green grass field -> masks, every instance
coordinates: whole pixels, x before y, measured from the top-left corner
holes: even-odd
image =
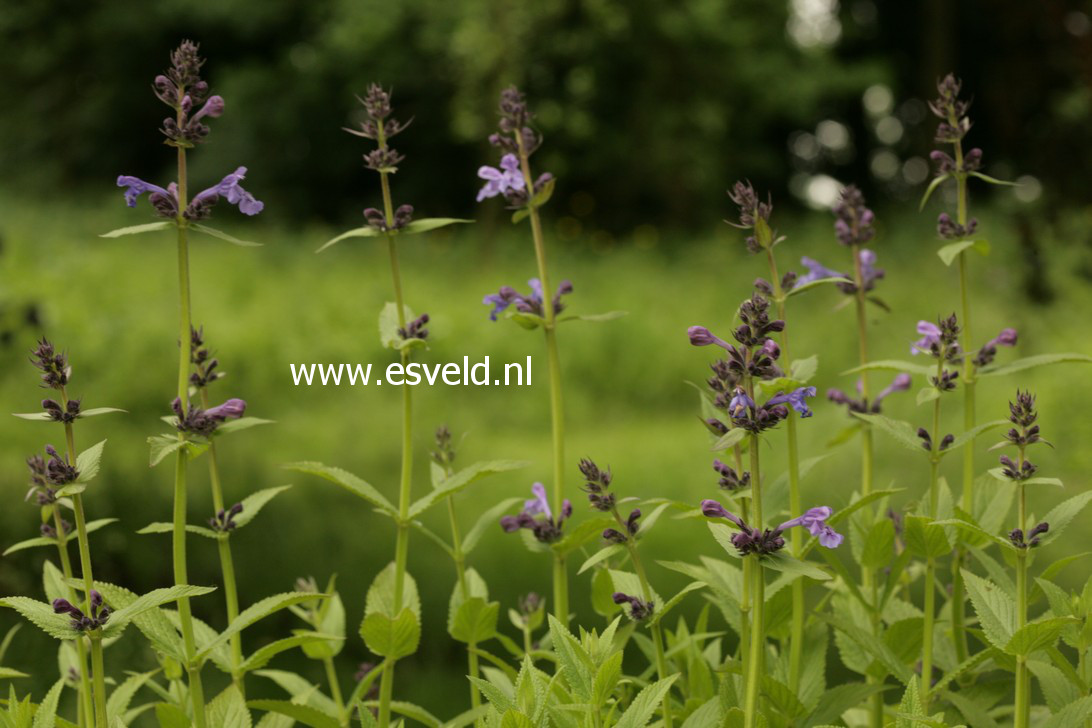
[[[388,363],[393,357],[378,344],[377,311],[392,297],[387,257],[381,243],[351,239],[318,256],[313,251],[338,229],[287,229],[233,215],[224,208],[216,226],[266,246],[247,250],[206,238],[192,246],[194,314],[229,375],[212,392],[247,399],[248,413],[277,423],[224,440],[221,457],[229,502],[268,485],[296,484],[233,540],[244,603],[290,588],[296,576],[314,575],[321,582],[335,572],[355,633],[368,583],[393,554],[393,526],[331,483],[283,470],[283,463],[314,459],[351,470],[393,497],[397,482],[399,397],[396,387],[293,387],[289,363]],[[103,471],[85,497],[90,518],[117,517],[121,521],[92,537],[98,577],[142,592],[171,580],[169,538],[133,534],[148,522],[170,518],[170,466],[149,470],[146,437],[161,432],[175,383],[177,320],[176,248],[167,232],[105,241],[97,233],[146,220],[145,208],[124,209],[119,194],[76,204],[26,199],[11,192],[0,197],[0,302],[7,314],[31,302],[39,306],[43,333],[69,351],[74,369],[72,392],[88,406],[116,406],[129,413],[80,421],[76,434],[81,448],[108,437]],[[578,518],[587,517],[575,463],[584,455],[612,468],[619,494],[697,502],[717,494],[707,435],[696,418],[699,398],[686,381],[703,383],[713,352],[689,346],[685,328],[700,323],[727,336],[737,306],[765,266],[714,213],[705,234],[693,240],[667,232],[642,236],[640,245],[577,236],[550,251],[552,276],[572,279],[571,312],[626,310],[628,315],[611,323],[566,323],[560,332],[568,426],[569,491]],[[487,457],[530,460],[526,471],[482,481],[459,498],[459,514],[465,525],[498,499],[519,495],[550,473],[546,370],[541,336],[504,321],[491,323],[480,298],[505,283],[524,289],[535,268],[525,229],[488,238],[483,225],[400,240],[407,303],[432,317],[428,362],[535,357],[533,387],[418,387],[415,396],[416,494],[427,490],[427,454],[435,427],[446,422],[462,441],[459,464]],[[1020,263],[1003,210],[981,217],[993,253],[973,260],[976,338],[985,341],[1006,325],[1020,330],[1018,351],[1002,350],[1001,359],[1055,351],[1092,352],[1088,337],[1092,288],[1073,272],[1081,252],[1048,240],[1049,277],[1058,296],[1048,309],[1022,298]],[[882,216],[875,248],[888,275],[878,291],[893,311],[872,310],[872,358],[908,358],[915,323],[958,308],[956,273],[937,260],[932,214]],[[979,419],[1001,418],[1017,385],[1038,392],[1044,436],[1057,447],[1036,452],[1042,475],[1061,477],[1070,493],[1089,487],[1088,368],[1065,365],[980,385]],[[463,652],[442,629],[454,576],[446,555],[420,537],[411,543],[410,570],[420,584],[426,617],[422,650],[399,666],[398,692],[444,716],[464,709]],[[839,374],[856,363],[852,310],[827,286],[790,301],[789,328],[793,356],[819,354],[818,389],[853,387],[853,379]],[[806,505],[846,504],[860,477],[854,441],[829,450],[828,443],[849,423],[845,412],[819,397],[815,417],[800,424],[802,457],[830,454],[809,473],[803,486]],[[37,509],[23,502],[26,457],[57,437],[57,427],[8,418],[0,431],[0,533],[4,545],[37,534]],[[549,564],[496,527],[471,558],[505,608],[529,589],[549,593]],[[0,352],[0,399],[8,412],[34,411],[44,395],[25,356],[39,332],[23,327]],[[777,250],[784,270],[808,254],[838,269],[849,257],[831,235],[829,215],[817,213],[779,224],[789,239]],[[878,435],[877,485],[904,488],[900,501],[916,500],[928,482],[926,464]],[[683,559],[720,550],[697,522],[664,520],[644,546],[655,559]],[[0,560],[0,593],[40,595],[40,566],[46,550],[21,552]],[[35,672],[35,694],[54,679],[52,644],[27,628],[18,638],[10,666]],[[220,572],[213,545],[192,539],[191,582],[216,585]],[[112,671],[152,666],[153,659],[128,638],[107,654]],[[211,515],[203,461],[191,476],[191,522],[202,523]],[[887,415],[923,424],[928,416],[909,393],[888,399]],[[249,649],[294,625],[286,612],[246,633]],[[345,679],[367,655],[362,641],[352,637],[338,661]],[[1042,555],[1043,561],[1086,548],[1077,528]],[[197,615],[221,627],[222,600],[215,594],[194,603]],[[780,432],[763,456],[767,478],[783,472]],[[591,621],[586,578],[579,577],[572,606]],[[1031,510],[1045,513],[1060,493],[1033,493]],[[286,655],[281,662],[321,677],[321,665]],[[979,471],[996,464],[987,436],[979,442]],[[944,431],[959,432],[959,402],[951,398]],[[652,578],[674,585],[682,577],[659,569]],[[14,614],[0,614],[0,631],[19,621]],[[948,477],[958,478],[957,458],[944,464]],[[446,533],[441,512],[429,524]]]

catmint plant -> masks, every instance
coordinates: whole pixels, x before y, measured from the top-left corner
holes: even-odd
[[[176,148],[177,180],[164,187],[127,175],[118,176],[117,185],[125,189],[125,204],[135,208],[140,197],[146,193],[154,214],[162,221],[111,231],[105,238],[175,228],[177,237],[180,314],[178,339],[179,356],[177,396],[172,404],[177,434],[150,438],[153,466],[173,451],[176,462],[172,529],[173,566],[176,586],[187,585],[186,525],[187,513],[187,460],[211,447],[211,437],[223,421],[241,418],[246,405],[240,400],[231,400],[217,407],[209,407],[202,387],[201,407],[190,401],[195,352],[191,308],[191,288],[189,262],[189,230],[193,230],[240,245],[252,245],[201,223],[209,218],[214,207],[222,198],[248,216],[257,215],[265,206],[241,185],[248,168],[239,166],[218,183],[190,197],[187,164],[188,151],[207,141],[210,130],[206,121],[222,116],[226,105],[222,97],[210,94],[210,86],[201,76],[204,59],[200,57],[197,44],[184,40],[171,55],[171,67],[152,82],[155,96],[173,111],[164,121],[161,129],[166,145]],[[201,728],[206,725],[205,704],[194,624],[188,597],[181,597],[178,602],[185,666],[188,675],[193,724]],[[230,555],[226,548],[227,521],[217,537],[225,545],[221,552],[229,617],[239,612]],[[209,456],[217,511],[224,510],[214,451]],[[238,641],[233,638],[233,651],[237,660],[242,657]],[[198,371],[199,378],[208,378],[213,370]]]
[[[750,469],[744,474],[740,456],[737,468],[730,469],[718,460],[713,466],[722,477],[720,481],[741,503],[742,516],[730,520],[746,532],[742,540],[721,536],[717,539],[723,544],[730,543],[743,559],[743,583],[740,601],[741,623],[740,657],[744,665],[744,725],[748,728],[757,724],[760,714],[759,699],[766,648],[764,567],[768,561],[760,558],[779,551],[784,545],[780,529],[763,529],[764,522],[759,453],[760,434],[790,418],[790,408],[804,418],[812,415],[807,399],[816,395],[816,389],[785,377],[778,363],[783,350],[769,335],[785,331],[785,320],[770,318],[768,300],[761,295],[755,294],[740,306],[738,316],[742,323],[732,333],[737,344],[731,344],[700,325],[687,330],[691,344],[697,346],[716,346],[727,351],[727,357],[711,365],[715,375],[708,382],[713,393],[712,406],[725,413],[725,418],[711,418],[706,424],[716,433],[723,433],[713,450],[725,450],[747,441]],[[744,212],[740,224],[768,219],[768,207],[764,218],[761,213],[756,217]],[[758,404],[768,389],[777,392]],[[748,633],[742,633],[742,625],[747,625]],[[749,247],[761,244],[753,241]]]
[[[729,192],[729,197],[739,208],[738,222],[727,221],[730,225],[750,232],[745,240],[746,247],[753,254],[765,253],[770,279],[757,278],[755,288],[775,302],[778,319],[786,320],[786,303],[789,298],[824,283],[837,283],[844,277],[835,272],[810,266],[808,275],[798,277],[792,270],[780,275],[774,249],[787,239],[769,225],[774,206],[769,198],[763,203],[750,184],[740,181]],[[795,692],[799,688],[805,625],[805,610],[804,579],[792,583],[792,615],[789,641],[790,655],[789,686]],[[780,330],[780,366],[787,370],[786,378],[781,384],[795,389],[795,394],[785,395],[787,403],[793,395],[798,398],[805,392],[814,397],[815,388],[805,386],[817,369],[817,358],[813,356],[795,361],[790,361],[788,328]],[[786,419],[787,441],[787,465],[790,511],[799,512],[801,508],[800,481],[801,473],[797,431],[797,417],[792,410],[799,410],[799,417],[811,416],[806,406],[801,411],[795,405]],[[791,537],[793,555],[800,557],[804,539],[794,530]],[[812,259],[804,257],[805,266]]]
[[[59,423],[63,428],[63,454],[52,445],[45,445],[45,458],[37,454],[27,459],[31,481],[25,500],[32,500],[42,509],[41,537],[9,546],[4,555],[32,546],[55,544],[58,550],[66,597],[54,596],[52,605],[54,613],[71,615],[70,638],[75,643],[79,701],[78,725],[107,728],[106,681],[103,656],[103,629],[110,612],[95,589],[88,533],[111,523],[114,519],[87,522],[82,495],[98,471],[105,440],[81,453],[77,453],[73,426],[79,418],[121,411],[115,408],[84,408],[81,399],[69,396],[73,371],[66,354],[42,337],[31,355],[31,362],[40,373],[40,386],[54,391],[57,399],[47,398],[41,401],[42,412],[16,415],[25,419]],[[74,577],[68,546],[74,529],[77,542],[84,598],[80,598],[72,584]],[[32,621],[36,619],[27,599],[10,598],[0,602],[19,611]],[[74,528],[63,516],[64,509],[70,509],[75,523]]]

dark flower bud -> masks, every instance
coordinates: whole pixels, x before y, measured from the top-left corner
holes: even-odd
[[[634,596],[627,595],[621,592],[617,592],[612,595],[614,603],[620,605],[626,604],[630,607],[628,613],[631,619],[638,622],[646,620],[654,614],[654,603],[650,601],[646,602],[639,598]]]
[[[616,544],[623,544],[627,542],[627,537],[615,529],[611,528],[608,528],[603,531],[602,536],[606,541]]]
[[[942,451],[947,449],[954,441],[955,439],[954,435],[950,434],[946,434],[942,439],[939,445],[938,449]]]
[[[627,530],[630,535],[636,535],[639,528],[638,521],[642,514],[640,509],[633,509],[627,518],[626,525]]]
[[[764,295],[769,296],[773,296],[773,289],[770,283],[761,277],[755,279],[753,286],[756,290]]]

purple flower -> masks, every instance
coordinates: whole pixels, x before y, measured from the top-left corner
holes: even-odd
[[[503,286],[497,294],[490,294],[483,297],[483,304],[490,305],[494,307],[490,314],[491,320],[496,321],[499,314],[513,304],[519,312],[544,316],[544,299],[541,281],[535,278],[528,281],[531,291],[529,296],[521,294],[510,286]],[[574,290],[570,281],[564,279],[556,289],[552,302],[555,315],[565,310],[561,298]]]
[[[144,181],[134,176],[121,175],[117,179],[117,186],[127,188],[124,194],[127,206],[131,207],[135,207],[140,196],[145,193],[156,193],[166,197],[171,196],[166,189]]]
[[[873,400],[874,407],[878,407],[881,401],[893,392],[900,391],[904,391],[910,388],[911,384],[911,376],[906,373],[900,373],[893,379],[892,383],[878,393]]]
[[[836,217],[835,232],[840,243],[848,246],[864,244],[873,237],[874,233],[873,225],[874,221],[874,213],[866,207],[864,197],[856,187],[851,185],[843,189],[839,201],[833,206],[832,211]]]
[[[520,162],[514,154],[505,154],[500,161],[500,169],[484,165],[478,169],[478,177],[487,181],[477,195],[477,202],[514,190],[523,190],[526,184],[520,169]]]
[[[695,346],[705,346],[714,344],[731,351],[732,347],[726,342],[713,334],[706,328],[702,326],[692,326],[688,328],[688,335],[691,344]]]
[[[729,412],[734,417],[738,417],[746,414],[748,410],[755,409],[755,403],[742,388],[737,387],[733,396],[729,403]]]
[[[561,514],[556,520],[549,505],[545,488],[542,483],[535,482],[532,487],[533,497],[525,501],[523,510],[519,514],[503,516],[499,521],[503,530],[510,533],[523,529],[530,529],[537,540],[543,543],[552,543],[561,538],[563,523],[572,515],[572,504],[567,498],[563,501]]]
[[[832,509],[826,506],[810,508],[803,515],[785,522],[778,526],[775,532],[779,533],[793,527],[802,526],[808,529],[810,533],[818,538],[820,545],[829,548],[836,548],[842,543],[844,538],[825,522],[832,514]]]
[[[226,176],[217,184],[195,195],[187,212],[204,207],[209,207],[217,202],[220,197],[225,197],[230,204],[237,205],[242,213],[251,216],[258,214],[264,207],[264,203],[256,199],[239,184],[246,177],[247,167],[238,167],[234,172]]]
[[[924,353],[929,354],[934,346],[938,346],[940,342],[941,334],[940,328],[935,324],[928,321],[922,320],[917,323],[917,333],[924,337],[913,343],[911,347],[911,354]]]
[[[1012,328],[1005,328],[995,338],[988,342],[986,346],[992,347],[1001,346],[1013,346],[1017,343],[1018,335],[1017,331]]]
[[[728,511],[717,500],[707,499],[702,501],[701,506],[703,515],[712,518],[724,518],[731,521],[741,528],[746,528],[746,525],[740,517]]]
[[[787,394],[780,393],[766,402],[766,407],[787,403],[798,413],[804,418],[813,416],[813,413],[807,405],[806,398],[816,396],[816,388],[813,386],[806,386],[797,389]]]
[[[215,407],[205,410],[205,415],[219,420],[234,419],[242,417],[246,408],[246,402],[238,398],[232,398]]]
[[[806,256],[801,258],[801,264],[808,268],[808,272],[797,279],[796,287],[818,280],[826,278],[846,278],[846,275],[828,268],[819,262]]]

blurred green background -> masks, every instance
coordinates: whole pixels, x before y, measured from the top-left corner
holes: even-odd
[[[173,240],[166,234],[103,241],[101,231],[150,220],[147,206],[127,210],[113,180],[119,172],[167,180],[172,159],[156,128],[164,110],[149,89],[180,37],[201,41],[208,79],[228,103],[206,146],[191,155],[193,184],[204,186],[241,163],[250,169],[247,186],[268,208],[252,221],[222,206],[215,225],[266,246],[247,250],[202,238],[192,248],[194,315],[229,375],[213,393],[246,398],[251,414],[278,422],[225,440],[221,459],[229,501],[266,486],[296,483],[233,541],[244,603],[290,587],[296,576],[337,574],[354,633],[367,585],[392,554],[393,528],[335,485],[281,470],[283,462],[314,459],[347,468],[394,497],[398,463],[396,388],[293,387],[289,362],[390,362],[376,335],[376,313],[391,296],[386,253],[374,240],[348,241],[318,257],[312,251],[378,201],[377,179],[359,164],[365,145],[337,129],[356,120],[355,94],[373,80],[394,86],[397,115],[416,121],[397,141],[407,158],[393,182],[396,202],[412,202],[421,215],[472,215],[475,226],[400,240],[407,302],[432,316],[429,362],[488,356],[496,363],[535,356],[536,382],[530,389],[422,387],[416,392],[416,494],[424,493],[432,432],[440,423],[465,436],[458,463],[484,458],[529,459],[528,470],[479,483],[458,500],[466,527],[479,511],[549,476],[549,427],[542,337],[488,318],[481,296],[535,275],[528,230],[510,227],[500,202],[474,207],[477,165],[496,162],[484,139],[494,123],[495,92],[513,81],[526,88],[547,140],[535,164],[560,178],[546,217],[553,277],[573,280],[575,313],[627,310],[626,318],[604,324],[568,323],[561,333],[573,492],[578,518],[588,514],[576,488],[576,460],[585,455],[613,468],[620,494],[697,501],[717,492],[692,382],[705,380],[710,353],[687,345],[685,328],[698,322],[723,331],[763,266],[721,220],[731,214],[723,190],[741,176],[773,192],[783,269],[805,254],[841,268],[848,253],[834,241],[826,208],[842,183],[859,182],[880,215],[876,249],[888,274],[880,289],[892,312],[873,311],[873,356],[906,359],[916,320],[949,313],[957,304],[956,277],[936,259],[935,216],[946,203],[942,193],[918,214],[933,126],[924,104],[938,75],[954,68],[976,100],[970,144],[986,149],[986,172],[1021,182],[996,192],[974,186],[971,207],[994,251],[973,264],[977,335],[984,341],[1006,325],[1021,331],[1016,357],[1051,351],[1089,351],[1090,210],[1084,183],[1092,108],[1092,25],[1086,3],[950,2],[634,0],[315,2],[138,3],[125,0],[108,4],[6,3],[0,15],[0,162],[7,173],[0,187],[0,398],[7,412],[34,411],[43,394],[25,357],[42,333],[71,353],[74,393],[88,406],[117,406],[129,413],[80,421],[76,434],[81,448],[109,437],[103,471],[87,496],[89,518],[121,518],[92,538],[97,576],[142,592],[171,582],[168,538],[132,532],[170,513],[170,468],[148,469],[146,437],[160,431],[175,382],[177,297]],[[399,666],[398,695],[449,716],[464,708],[463,651],[442,630],[454,574],[443,552],[418,537],[409,556],[429,618],[420,653]],[[1041,470],[1080,490],[1089,467],[1086,371],[1074,365],[981,384],[980,418],[1001,417],[1017,384],[1039,392],[1043,431],[1057,448],[1040,454]],[[852,316],[832,289],[791,301],[793,353],[819,355],[818,388],[853,386],[841,373],[855,362]],[[36,534],[37,510],[23,502],[26,457],[58,439],[58,427],[10,419],[0,428],[0,539],[5,545]],[[505,606],[529,590],[549,591],[549,565],[496,528],[471,558]],[[849,444],[816,467],[805,482],[805,502],[844,506],[857,482],[857,455]],[[55,675],[53,645],[27,628],[17,639],[10,665],[36,673],[24,686],[39,696]],[[717,551],[704,531],[664,520],[645,546],[659,560]],[[40,594],[41,550],[0,559],[0,594]],[[846,422],[845,412],[821,400],[801,429],[803,456],[819,455]],[[919,493],[928,474],[882,438],[876,481]],[[220,570],[211,543],[192,539],[191,581],[215,585]],[[132,634],[107,656],[115,674],[152,663]],[[248,651],[297,625],[286,612],[246,632]],[[203,462],[192,470],[192,522],[211,516]],[[345,682],[368,653],[351,637],[338,662]],[[917,422],[926,415],[906,395],[889,400],[888,414]],[[221,599],[217,594],[194,603],[198,616],[222,627]],[[288,654],[274,664],[322,680],[319,665]],[[582,619],[595,621],[581,576],[573,606]],[[770,476],[781,473],[779,432],[765,455]],[[1032,508],[1042,514],[1061,494],[1035,493]],[[1085,548],[1076,536],[1049,548],[1058,554]],[[661,569],[654,577],[664,593],[678,580]],[[0,630],[17,622],[0,612]]]

